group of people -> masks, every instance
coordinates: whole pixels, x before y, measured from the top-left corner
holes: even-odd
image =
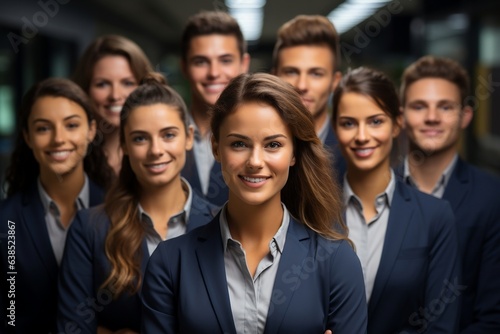
[[[97,38],[84,52],[72,79],[49,78],[34,85],[23,98],[18,135],[6,180],[8,198],[0,203],[1,299],[2,330],[21,333],[381,333],[500,333],[500,237],[500,181],[460,159],[458,152],[460,135],[470,122],[474,111],[466,102],[470,82],[466,71],[454,60],[430,56],[421,57],[404,71],[399,92],[385,73],[364,66],[340,73],[340,41],[334,26],[325,16],[299,15],[279,28],[270,73],[248,74],[250,59],[239,25],[229,14],[219,11],[194,14],[187,22],[181,40],[181,68],[191,87],[190,109],[160,73],[155,73],[144,52],[133,41],[112,34]],[[394,142],[404,130],[409,142],[406,158],[395,164],[390,160]]]

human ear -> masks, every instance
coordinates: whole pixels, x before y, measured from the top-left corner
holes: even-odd
[[[214,135],[212,134],[211,138],[212,150],[215,160],[220,163],[219,147],[219,143],[216,140]]]

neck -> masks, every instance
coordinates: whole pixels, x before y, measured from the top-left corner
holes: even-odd
[[[50,171],[42,170],[40,172],[40,180],[44,189],[47,193],[58,205],[69,206],[74,206],[75,201],[83,187],[85,182],[85,176],[83,168],[83,161],[73,170],[63,175],[56,174]]]
[[[410,174],[417,184],[420,191],[427,193],[431,193],[446,168],[450,164],[457,152],[455,148],[439,152],[436,152],[428,155],[419,148],[412,144],[410,144],[410,153],[408,156],[408,165]]]
[[[352,168],[348,168],[347,175],[347,179],[352,190],[360,199],[362,201],[363,207],[374,205],[375,198],[381,193],[383,193],[387,187],[391,179],[391,170],[388,160],[387,163],[381,164],[379,167],[369,171],[356,170]]]
[[[326,120],[327,122],[327,111],[325,108],[325,110],[319,113],[314,116],[314,121],[315,131],[318,135]]]
[[[206,134],[210,132],[210,116],[208,112],[209,107],[204,101],[200,101],[193,98],[191,109],[191,114],[196,125],[202,136],[208,135]]]
[[[230,193],[227,208],[227,217],[229,229],[233,238],[240,241],[243,244],[252,244],[264,242],[266,243],[274,236],[281,225],[283,217],[283,209],[281,205],[281,200],[279,195],[267,202],[259,205],[249,205],[240,201]]]
[[[181,178],[178,176],[167,185],[160,187],[152,187],[144,188],[142,189],[139,202],[145,211],[152,216],[160,217],[157,222],[163,221],[161,222],[167,221],[170,217],[179,212],[182,211],[187,199],[183,190]]]

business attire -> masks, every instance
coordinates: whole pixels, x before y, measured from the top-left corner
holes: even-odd
[[[193,148],[186,152],[186,161],[181,174],[191,185],[193,189],[204,196],[209,202],[218,206],[221,208],[228,199],[228,189],[222,175],[221,165],[216,161],[212,151],[211,140],[211,133],[202,135],[193,119],[189,114],[189,120],[194,129],[194,137]]]
[[[318,136],[326,149],[330,155],[330,160],[332,168],[335,172],[335,175],[340,187],[342,185],[343,179],[347,168],[345,159],[341,153],[339,147],[338,141],[332,127],[330,117],[328,117],[318,134]]]
[[[6,279],[15,276],[15,298],[10,299],[15,301],[15,328],[7,324],[5,329],[2,322],[2,327],[7,331],[14,330],[18,333],[55,333],[57,308],[57,285],[59,266],[57,259],[61,247],[53,248],[54,234],[49,231],[51,225],[46,222],[46,213],[38,183],[34,183],[30,188],[23,192],[18,193],[8,198],[0,203],[0,241],[2,265],[2,302],[7,303],[11,301],[6,298],[10,284],[5,285]],[[88,190],[88,206],[98,205],[103,202],[104,192],[90,180],[86,179]],[[7,258],[8,236],[8,221],[12,221],[15,233],[15,266],[11,268]],[[6,318],[6,305],[2,305],[0,312],[3,322]],[[13,271],[17,274],[7,274]]]
[[[98,326],[103,326],[113,331],[126,328],[136,331],[140,330],[141,314],[141,308],[140,293],[132,294],[125,292],[114,300],[113,286],[100,287],[108,277],[111,270],[111,264],[105,252],[105,243],[110,227],[110,220],[102,205],[88,210],[81,210],[70,228],[59,280],[58,331],[65,331],[67,327],[86,333],[95,333]],[[183,212],[169,219],[167,239],[173,232],[174,236],[184,232],[177,233],[181,227],[187,232],[208,222],[214,217],[217,208],[202,198],[191,189]],[[139,205],[138,209],[141,221],[145,229],[145,236],[141,246],[141,273],[143,274],[150,255],[161,241],[154,229],[150,218]]]
[[[494,177],[457,158],[451,170],[451,174],[446,183],[442,198],[449,202],[455,214],[457,231],[463,271],[463,278],[460,282],[459,290],[463,297],[462,307],[460,317],[460,333],[465,334],[479,333],[484,334],[500,333],[500,280],[496,278],[500,276],[500,181]],[[410,180],[404,171],[405,166],[401,165],[398,169],[399,176],[406,182],[411,184]]]
[[[205,198],[209,202],[221,208],[228,199],[228,189],[222,175],[221,165],[216,161],[214,161],[210,168],[207,190],[204,193],[204,188],[200,179],[200,175],[198,171],[198,164],[200,164],[195,157],[194,150],[186,151],[186,162],[180,174],[190,183],[192,188],[200,194],[202,194]]]
[[[454,216],[448,203],[422,193],[396,180],[394,173],[386,191],[376,198],[377,216],[367,224],[364,219],[360,202],[350,189],[347,182],[344,186],[347,209],[346,221],[350,231],[349,235],[357,247],[364,272],[368,304],[368,334],[391,333],[456,333],[458,329],[459,314],[461,297],[456,286],[461,283],[457,236],[454,226]],[[355,216],[355,210],[359,211],[359,217]]]
[[[280,257],[275,269],[271,295],[266,302],[257,301],[255,305],[242,305],[242,301],[234,298],[243,292],[233,290],[238,284],[235,273],[227,273],[226,250],[232,247],[222,235],[220,214],[208,224],[185,235],[159,245],[148,264],[143,286],[143,320],[141,333],[242,333],[249,319],[258,319],[250,328],[263,328],[263,333],[323,333],[327,328],[338,334],[346,333],[353,334],[366,332],[366,304],[361,267],[352,247],[345,241],[328,241],[291,217],[286,231],[286,242],[279,237],[273,245],[279,247]],[[241,307],[250,310],[250,314],[245,314]],[[273,257],[276,252],[271,252],[266,258]],[[263,290],[270,284],[263,284]],[[265,313],[265,319],[258,318]]]

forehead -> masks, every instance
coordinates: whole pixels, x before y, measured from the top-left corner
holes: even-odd
[[[296,46],[286,47],[280,50],[278,56],[278,68],[285,67],[316,68],[318,67],[328,69],[332,69],[335,61],[335,56],[329,47],[325,45],[300,45]]]
[[[47,120],[54,121],[68,117],[73,115],[77,115],[83,117],[87,117],[84,109],[77,103],[71,100],[64,97],[43,96],[37,99],[33,105],[30,112],[29,119],[33,119],[42,118]]]
[[[129,62],[124,56],[118,55],[106,55],[98,60],[95,64],[93,70],[93,76],[133,76],[131,69]]]
[[[233,35],[211,34],[209,35],[203,35],[194,37],[190,40],[189,47],[187,54],[188,58],[198,56],[215,56],[228,54],[235,55],[239,55],[239,51],[237,38]]]
[[[376,114],[387,114],[371,97],[361,94],[352,92],[348,92],[343,94],[339,102],[338,113],[338,117],[369,117]]]
[[[138,130],[150,130],[161,129],[174,126],[179,127],[184,125],[178,110],[175,107],[161,103],[151,105],[140,106],[132,110],[128,116],[125,126],[131,130],[137,129]]]
[[[456,102],[460,102],[461,97],[459,87],[450,81],[440,78],[424,78],[416,81],[407,87],[405,94],[406,100],[408,102],[417,100],[422,101],[440,101],[444,100]]]
[[[291,132],[288,125],[282,118],[278,111],[270,105],[259,102],[246,102],[241,104],[230,114],[226,118],[222,124],[221,130],[229,132],[236,132],[249,137],[264,137],[280,133],[291,137]]]

